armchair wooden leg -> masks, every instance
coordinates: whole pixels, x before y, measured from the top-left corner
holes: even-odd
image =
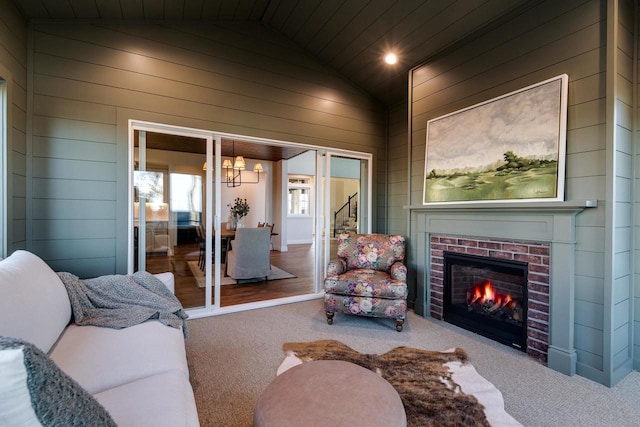
[[[399,332],[401,332],[403,328],[403,325],[405,320],[403,319],[396,319],[396,330]]]
[[[327,322],[330,326],[333,322],[333,318],[335,314],[334,312],[330,312],[326,311],[325,313],[326,313]]]

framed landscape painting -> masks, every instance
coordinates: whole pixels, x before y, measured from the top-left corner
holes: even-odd
[[[427,126],[423,204],[446,203],[463,203],[557,201],[564,200],[567,94],[568,76],[564,74],[464,109],[428,121]]]

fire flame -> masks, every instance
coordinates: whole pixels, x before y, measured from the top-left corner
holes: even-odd
[[[474,304],[474,303],[479,305],[490,304],[494,310],[501,307],[514,305],[511,295],[504,295],[497,293],[489,281],[482,286],[475,286],[472,297],[468,300],[469,305]]]

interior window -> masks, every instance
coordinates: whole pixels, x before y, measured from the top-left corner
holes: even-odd
[[[289,177],[288,184],[288,216],[297,215],[310,216],[311,186],[311,177]]]

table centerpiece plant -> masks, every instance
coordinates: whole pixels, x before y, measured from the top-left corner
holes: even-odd
[[[244,199],[237,197],[233,204],[226,205],[230,208],[230,219],[231,229],[235,230],[236,228],[240,228],[244,227],[242,220],[250,211],[250,207],[248,203],[246,198]]]

